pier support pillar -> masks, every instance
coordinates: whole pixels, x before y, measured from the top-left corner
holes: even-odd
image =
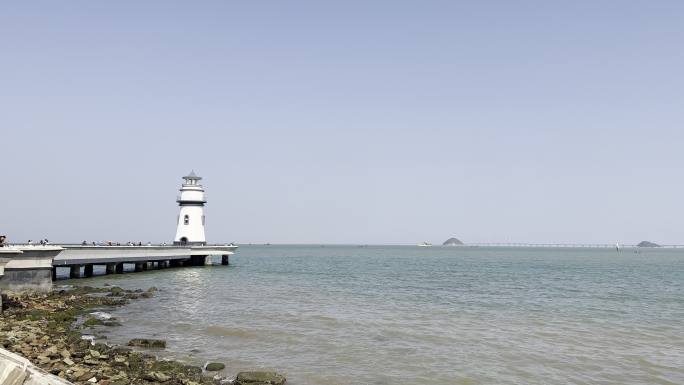
[[[57,269],[58,269],[57,267],[53,267],[52,270],[52,280],[55,281],[57,280]]]
[[[124,273],[124,264],[122,263],[116,263],[115,266],[115,272],[116,274],[120,274]]]
[[[170,267],[177,267],[181,266],[181,261],[176,259],[172,259],[174,260],[170,260],[169,263]]]
[[[110,264],[106,264],[106,266],[105,271],[107,275],[116,273],[115,272],[116,266],[116,264],[112,263],[108,263]]]
[[[145,270],[150,270],[154,268],[154,262],[146,262],[145,265],[146,265]]]
[[[136,262],[135,265],[135,272],[141,272],[143,271],[143,267],[144,263],[138,262]]]
[[[80,278],[80,271],[81,265],[74,265],[70,266],[70,273],[69,277],[72,278]]]
[[[158,261],[158,269],[164,269],[168,267],[168,261]]]
[[[84,277],[92,277],[93,275],[93,264],[86,264],[84,267]]]
[[[229,265],[229,255],[222,255],[221,260],[221,264],[224,265]]]
[[[206,262],[206,257],[208,256],[203,256],[199,255],[201,256],[191,256],[190,266],[204,266]]]
[[[143,271],[147,271],[148,269],[148,262],[144,262],[141,264],[142,270]]]

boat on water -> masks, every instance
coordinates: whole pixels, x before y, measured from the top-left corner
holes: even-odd
[[[423,247],[429,247],[434,246],[430,243],[426,242],[423,242],[419,244],[416,246]]]

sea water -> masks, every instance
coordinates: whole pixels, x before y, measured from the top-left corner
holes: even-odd
[[[241,246],[228,266],[189,267],[68,281],[63,283],[102,285],[106,283],[127,288],[160,288],[153,298],[137,300],[112,312],[124,325],[105,329],[110,342],[124,343],[133,337],[164,338],[168,343],[163,355],[200,364],[207,361],[225,362],[227,377],[247,369],[269,369],[284,373],[292,385],[351,384],[684,384],[684,249],[572,249],[380,246]]]

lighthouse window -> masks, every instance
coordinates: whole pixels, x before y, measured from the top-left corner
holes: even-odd
[[[202,219],[202,224],[204,227],[205,223],[205,217],[203,214]]]
[[[184,217],[184,225],[189,225],[189,217],[190,216],[186,215]]]

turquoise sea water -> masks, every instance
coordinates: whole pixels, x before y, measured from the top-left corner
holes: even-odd
[[[655,249],[564,249],[374,246],[242,246],[231,260],[231,265],[172,269],[62,282],[96,285],[108,283],[130,288],[160,287],[161,291],[153,298],[140,300],[112,312],[125,326],[106,329],[110,341],[122,343],[133,337],[160,337],[169,341],[164,355],[200,363],[210,360],[226,363],[226,376],[245,369],[268,368],[284,373],[292,385],[342,384],[684,384],[684,250]]]

